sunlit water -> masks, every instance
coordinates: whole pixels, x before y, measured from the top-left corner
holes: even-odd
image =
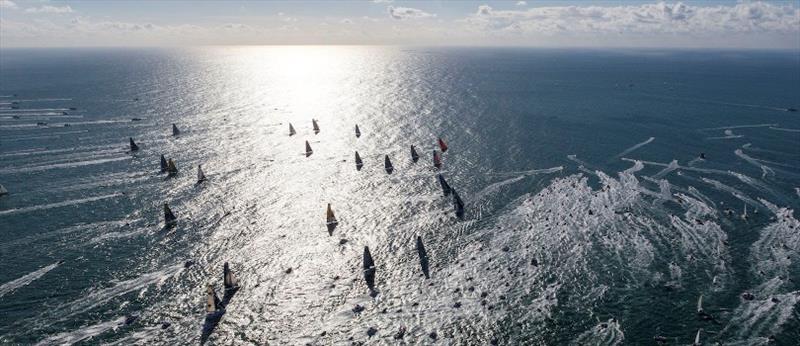
[[[222,289],[222,264],[229,261],[242,282],[207,341],[214,344],[418,344],[652,344],[654,336],[665,336],[670,344],[691,344],[699,328],[703,342],[742,345],[766,344],[772,335],[778,345],[795,345],[800,338],[797,303],[800,298],[800,224],[793,209],[800,208],[800,113],[785,110],[800,107],[800,64],[796,52],[586,51],[332,47],[230,47],[177,50],[4,50],[0,58],[0,182],[11,194],[0,197],[0,343],[166,344],[200,343],[205,316],[205,284]],[[369,246],[377,266],[377,297],[370,296],[362,275],[363,246]],[[459,220],[435,177],[440,171],[466,203],[465,217]],[[416,247],[420,235],[430,258],[431,279],[423,278]],[[180,173],[170,180],[158,172],[160,154],[175,160]],[[432,156],[438,136],[448,141],[441,171],[434,168]],[[179,218],[177,228],[164,229],[162,205],[167,201]],[[330,202],[340,223],[330,236],[325,224],[325,208]],[[697,317],[696,302],[700,295],[712,322]],[[197,164],[202,164],[209,181],[195,186]],[[128,137],[133,137],[142,150],[128,153]],[[355,150],[364,158],[364,168],[355,170]],[[384,171],[384,155],[391,157],[394,173]],[[411,162],[410,145],[421,154],[418,163]],[[305,140],[314,148],[311,157],[303,155]],[[175,138],[170,133],[173,122],[183,131]],[[312,132],[312,118],[318,121],[321,133]],[[290,121],[298,134],[288,136]]]

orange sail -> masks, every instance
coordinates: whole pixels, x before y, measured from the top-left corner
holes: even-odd
[[[434,149],[433,155],[433,159],[434,165],[437,169],[440,168],[441,168],[442,164],[439,154]]]
[[[443,153],[447,151],[448,150],[448,146],[446,144],[443,140],[444,139],[440,138],[438,139],[438,143],[440,147],[440,148]]]

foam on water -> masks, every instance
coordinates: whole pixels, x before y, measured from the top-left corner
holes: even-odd
[[[50,271],[56,268],[62,263],[58,262],[49,265],[41,268],[23,276],[17,279],[6,283],[0,286],[0,298],[8,294],[12,293],[16,290],[23,287],[40,278]]]

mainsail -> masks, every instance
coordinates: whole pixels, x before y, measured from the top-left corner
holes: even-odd
[[[418,161],[419,157],[419,156],[415,149],[414,145],[411,145],[411,157],[413,162],[415,163]]]
[[[313,154],[313,150],[312,150],[310,145],[308,141],[305,141],[305,153],[306,157],[307,157]]]
[[[433,162],[435,167],[437,168],[441,168],[442,165],[440,157],[437,151],[434,150],[433,153]]]
[[[355,161],[357,170],[360,170],[363,166],[363,162],[358,152],[356,150],[355,155]]]
[[[459,218],[463,218],[464,214],[464,204],[457,192],[453,189],[451,189],[453,195],[454,207],[456,214]]]
[[[201,165],[198,165],[197,176],[197,182],[200,183],[205,181],[206,179],[206,177],[201,167]]]
[[[167,203],[164,203],[164,214],[165,224],[168,226],[176,225],[177,219],[176,217],[169,207]]]
[[[356,123],[355,128],[355,134],[358,139],[361,135],[361,133],[358,125]]]
[[[221,309],[221,302],[217,295],[212,285],[208,283],[206,294],[206,308],[207,314],[214,314],[217,310]]]
[[[442,138],[438,138],[438,143],[442,152],[444,153],[445,152],[448,150],[448,147]]]
[[[172,135],[174,136],[178,136],[180,133],[179,129],[177,128],[176,124],[173,123],[172,126]]]
[[[289,125],[289,136],[292,136],[296,134],[296,132],[294,128],[290,122]]]
[[[230,270],[228,262],[224,262],[223,279],[225,291],[226,290],[234,289],[238,287],[238,281],[237,279],[231,270]]]
[[[167,163],[167,168],[168,176],[173,176],[177,174],[178,172],[178,170],[173,160],[171,159],[169,159]]]
[[[451,193],[451,189],[449,185],[446,181],[442,174],[438,174],[437,177],[442,189],[445,196],[447,196]]]
[[[364,247],[363,261],[364,277],[368,287],[370,290],[374,290],[376,270],[374,262],[369,250],[367,246]]]
[[[0,183],[0,196],[8,194],[8,190],[2,185]]]
[[[160,162],[161,172],[163,173],[167,171],[168,165],[167,161],[164,155],[162,154],[160,157]]]
[[[334,225],[339,223],[336,219],[330,203],[328,203],[326,215],[326,219],[327,225]]]
[[[139,146],[136,144],[132,138],[133,137],[129,137],[130,149],[132,151],[137,151],[139,150]]]
[[[393,167],[388,155],[386,155],[385,158],[385,169],[388,174],[391,174],[393,171]]]
[[[698,329],[694,342],[692,345],[694,346],[698,346],[702,345],[701,340],[701,333],[702,329]]]
[[[428,257],[425,249],[423,244],[421,236],[417,236],[417,240],[416,245],[423,273],[426,279],[430,279],[429,272],[429,266]]]
[[[702,305],[703,303],[703,295],[701,294],[697,302],[697,313],[700,314],[704,312]]]
[[[312,122],[314,133],[317,134],[321,131],[320,130],[316,120],[314,119],[312,119]]]

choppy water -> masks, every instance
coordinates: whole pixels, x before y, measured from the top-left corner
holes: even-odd
[[[0,342],[12,344],[153,344],[200,343],[205,314],[205,283],[222,286],[222,264],[229,261],[242,283],[207,342],[215,344],[393,344],[400,342],[427,344],[528,344],[641,345],[660,335],[671,344],[691,344],[698,329],[704,342],[737,345],[766,344],[772,335],[778,345],[795,345],[800,338],[797,303],[800,298],[800,225],[795,211],[800,205],[800,113],[785,110],[800,107],[800,61],[796,52],[624,51],[330,47],[231,47],[176,50],[4,50],[0,56],[0,181],[11,193],[0,198]],[[431,154],[440,135],[449,143],[441,172],[466,203],[465,219],[459,220],[438,184]],[[369,246],[377,266],[377,297],[370,297],[361,271],[363,246]],[[430,258],[431,279],[423,279],[415,244],[421,235]],[[175,159],[180,173],[172,180],[159,173],[159,154]],[[163,229],[162,203],[168,202],[180,220],[174,230]],[[330,237],[325,226],[325,207],[330,202],[340,223]],[[712,322],[697,317],[695,304],[700,295]],[[201,163],[210,181],[196,187],[195,168]],[[128,153],[127,137],[134,137],[142,150]],[[357,149],[366,164],[357,172],[353,158]],[[390,155],[395,172],[384,172],[384,155]],[[416,165],[410,161],[410,144],[422,155]],[[310,119],[317,118],[322,132],[313,134]],[[172,122],[183,130],[179,137],[171,137]],[[306,139],[315,153],[303,156]],[[299,134],[287,136],[290,121]],[[353,125],[358,124],[363,136],[355,138]],[[749,291],[756,299],[740,298]]]

